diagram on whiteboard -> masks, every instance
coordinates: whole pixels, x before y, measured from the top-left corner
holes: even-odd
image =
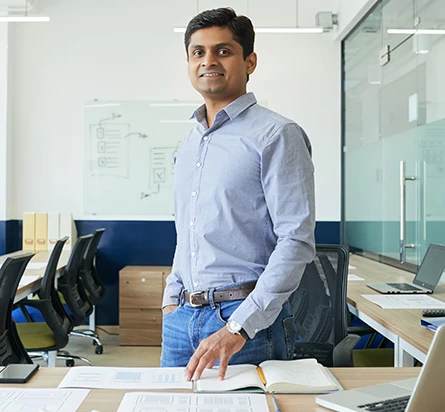
[[[174,159],[183,138],[194,125],[190,118],[193,111],[201,103],[129,101],[123,102],[114,101],[100,102],[96,100],[85,103],[84,118],[85,157],[84,168],[84,212],[88,214],[126,214],[157,216],[173,216]]]

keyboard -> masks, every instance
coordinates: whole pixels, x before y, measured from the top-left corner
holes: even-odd
[[[406,283],[387,283],[387,285],[403,291],[408,291],[423,290],[410,284]]]
[[[410,397],[409,395],[403,397],[390,399],[388,400],[372,403],[365,404],[363,405],[359,405],[358,408],[362,408],[365,411],[387,411],[404,412],[408,403]]]

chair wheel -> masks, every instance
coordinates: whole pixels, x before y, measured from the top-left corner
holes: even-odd
[[[70,360],[66,360],[66,362],[65,362],[67,367],[73,367],[75,365],[75,361],[72,359],[68,359]]]
[[[103,346],[101,345],[97,346],[95,349],[95,353],[98,354],[102,354],[103,352]]]

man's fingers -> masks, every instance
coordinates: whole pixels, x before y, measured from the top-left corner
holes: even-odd
[[[191,380],[196,368],[198,364],[199,358],[196,354],[196,351],[195,354],[190,358],[189,362],[186,367],[184,372],[184,376],[187,381],[189,381]]]
[[[221,358],[220,362],[218,379],[221,380],[223,380],[225,377],[226,372],[228,364],[228,359],[225,359]]]

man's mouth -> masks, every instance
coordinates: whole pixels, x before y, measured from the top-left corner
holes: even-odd
[[[204,73],[199,76],[201,77],[216,77],[223,76],[223,74],[214,72],[210,72],[212,73]]]

